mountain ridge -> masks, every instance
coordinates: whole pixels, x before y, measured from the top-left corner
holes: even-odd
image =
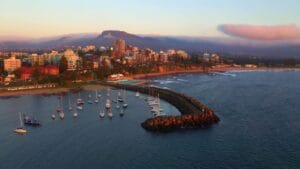
[[[165,50],[173,48],[176,49],[182,49],[191,52],[207,51],[210,52],[229,53],[239,55],[244,54],[258,56],[267,56],[295,57],[300,58],[300,43],[292,43],[280,42],[268,43],[229,38],[189,37],[163,36],[156,36],[154,37],[137,35],[117,30],[106,30],[99,34],[72,34],[59,36],[52,38],[45,38],[41,40],[13,41],[4,41],[0,42],[0,50],[42,50],[61,49],[68,46],[85,46],[89,45],[102,46],[111,46],[116,39],[124,39],[128,45],[138,46],[140,48],[150,48],[156,50]]]

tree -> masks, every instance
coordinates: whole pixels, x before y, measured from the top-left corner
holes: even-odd
[[[59,62],[59,69],[60,73],[62,73],[66,72],[68,65],[67,60],[63,55]]]
[[[13,72],[13,73],[16,77],[18,80],[21,76],[21,73],[20,69],[18,69]]]

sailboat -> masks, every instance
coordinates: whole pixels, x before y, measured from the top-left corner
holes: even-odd
[[[93,103],[91,99],[92,99],[92,95],[90,93],[88,96],[88,103],[91,104]]]
[[[59,114],[60,119],[63,120],[65,116],[64,111],[61,111]]]
[[[78,93],[77,104],[78,106],[82,106],[84,103],[82,99],[81,100],[80,92]]]
[[[118,102],[123,102],[124,101],[121,95],[121,92],[118,92],[117,99]]]
[[[58,102],[56,110],[58,114],[61,110],[61,105],[60,104],[61,96],[58,97]]]
[[[124,109],[121,109],[119,114],[122,118],[124,115]]]
[[[99,116],[100,118],[104,118],[105,116],[105,114],[103,110],[99,112]]]
[[[56,115],[54,114],[52,114],[51,117],[52,120],[55,120],[56,119]]]
[[[107,99],[105,105],[106,109],[110,109],[111,107],[111,103],[110,99]]]
[[[100,98],[101,96],[101,94],[98,94],[97,97]]]
[[[111,109],[108,109],[108,117],[111,118],[113,117],[113,113],[112,113]]]
[[[19,113],[20,127],[17,128],[13,131],[19,134],[23,134],[27,133],[27,131],[24,127],[22,119],[22,113]]]
[[[162,113],[163,111],[164,110],[160,108],[160,102],[159,93],[156,99],[157,99],[157,104],[152,107],[151,112],[153,113],[154,117],[161,116],[165,115],[166,114]]]
[[[81,110],[79,111],[83,110],[83,106],[82,105],[78,105],[80,106],[77,106],[77,110]]]
[[[62,108],[60,112],[59,111],[59,116],[61,120],[64,119],[65,113],[64,115],[63,107],[63,105]],[[62,102],[62,98],[61,101]],[[62,105],[62,103],[60,104]]]
[[[138,92],[136,92],[135,96],[138,97],[140,96],[140,93]]]
[[[127,108],[128,107],[128,103],[126,103],[126,91],[124,89],[124,99],[123,108]]]
[[[107,89],[107,97],[110,97],[110,89]]]
[[[68,102],[69,106],[68,110],[71,111],[73,110],[70,99],[70,97],[68,97]]]
[[[102,107],[100,111],[99,110],[98,106],[97,109],[99,112],[99,116],[100,118],[104,118],[105,116],[105,114],[103,109]],[[100,106],[101,107],[101,103]],[[104,105],[103,106],[104,108]]]
[[[119,102],[120,101],[116,101],[116,109],[119,109],[120,107]],[[117,100],[118,100],[118,96],[117,95]]]
[[[99,102],[98,97],[97,91],[96,89],[95,93],[96,91],[95,98],[94,102],[97,103]]]
[[[76,110],[73,114],[73,117],[76,118],[78,117],[78,112]]]

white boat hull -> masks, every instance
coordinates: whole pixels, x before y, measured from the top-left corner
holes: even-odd
[[[27,132],[27,130],[23,129],[15,129],[14,132],[20,134],[26,134]]]

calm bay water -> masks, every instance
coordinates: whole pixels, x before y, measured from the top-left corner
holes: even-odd
[[[176,132],[167,134],[156,134],[147,132],[140,127],[140,123],[150,116],[149,109],[143,99],[136,98],[134,93],[128,92],[127,97],[129,104],[124,117],[119,117],[117,110],[113,110],[115,116],[111,121],[107,118],[99,120],[96,105],[85,105],[83,111],[79,115],[78,119],[73,119],[71,113],[67,112],[69,96],[74,103],[77,95],[72,93],[64,97],[65,112],[66,116],[64,120],[51,121],[50,116],[55,110],[57,103],[57,96],[46,97],[39,95],[7,99],[0,99],[0,169],[8,169],[57,168],[61,169],[100,168],[129,168],[133,169],[150,168],[166,168],[241,169],[280,169],[284,168],[293,169],[300,169],[300,72],[286,71],[263,71],[261,72],[231,72],[206,75],[202,74],[191,74],[162,77],[154,79],[153,85],[169,88],[193,96],[214,109],[221,119],[220,123],[208,129]],[[22,137],[12,132],[18,125],[18,115],[19,111],[32,113],[42,121],[43,126],[39,128],[27,128],[30,132]],[[163,108],[169,114],[179,114],[178,110],[163,101]],[[95,94],[90,91],[85,91],[80,94],[86,99],[89,93]],[[112,96],[116,95],[117,91],[112,90]],[[103,96],[107,91],[102,91]]]

